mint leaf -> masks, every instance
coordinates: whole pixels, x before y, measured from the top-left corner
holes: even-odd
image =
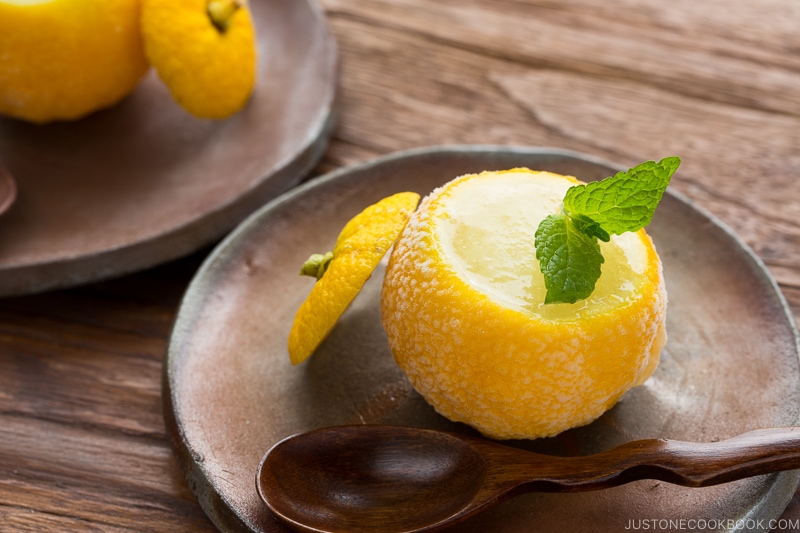
[[[649,161],[600,181],[572,187],[568,190],[564,199],[564,211],[568,217],[581,220],[580,227],[588,229],[586,233],[602,239],[602,233],[597,231],[596,225],[609,234],[619,234],[627,232],[637,231],[649,224],[670,180],[680,163],[679,157],[669,157],[657,162]],[[586,219],[591,220],[591,224],[586,223]]]
[[[649,161],[600,181],[572,187],[567,190],[564,200],[562,214],[549,216],[540,223],[535,235],[536,256],[540,263],[547,291],[544,303],[574,303],[591,295],[601,272],[601,265],[604,261],[598,241],[609,242],[611,235],[637,231],[649,224],[672,176],[680,164],[679,157],[668,157],[657,162]]]
[[[596,239],[587,235],[577,228],[570,218],[563,214],[547,216],[539,225],[535,234],[536,255],[545,278],[546,294],[545,303],[572,303],[590,296],[601,273],[600,267],[604,260]]]
[[[589,237],[595,237],[605,242],[610,242],[610,235],[600,224],[589,217],[589,216],[578,213],[570,217],[576,228]]]

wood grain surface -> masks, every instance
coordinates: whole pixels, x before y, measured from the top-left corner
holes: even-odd
[[[453,143],[552,146],[578,150],[626,165],[674,154],[684,161],[671,186],[722,219],[754,249],[778,281],[796,318],[800,317],[800,5],[796,0],[481,0],[321,0],[341,53],[341,107],[338,124],[324,159],[310,177],[399,149]],[[119,279],[63,291],[0,300],[0,532],[99,531],[205,532],[215,530],[196,502],[173,457],[161,414],[161,365],[181,295],[209,249],[175,262]],[[796,496],[783,517],[800,519],[800,496]]]

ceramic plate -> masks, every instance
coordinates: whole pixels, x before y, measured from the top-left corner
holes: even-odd
[[[383,266],[378,269],[315,355],[297,368],[290,365],[286,345],[291,320],[314,281],[297,275],[299,267],[309,254],[330,249],[340,228],[350,217],[384,196],[407,189],[424,194],[448,180],[468,172],[524,166],[597,180],[618,171],[614,165],[571,152],[543,149],[469,146],[431,148],[393,155],[310,182],[270,203],[247,220],[216,249],[195,277],[182,303],[170,343],[165,368],[165,416],[182,468],[204,509],[222,531],[287,532],[271,515],[256,495],[255,476],[261,457],[272,444],[292,434],[323,426],[354,423],[402,424],[459,431],[470,431],[439,416],[415,392],[392,359],[379,318],[379,300]],[[620,403],[594,423],[552,438],[511,444],[560,455],[590,454],[633,439],[659,437],[692,441],[716,441],[759,427],[794,425],[800,413],[800,374],[796,328],[783,298],[763,266],[737,238],[708,215],[674,194],[666,195],[649,230],[662,257],[669,296],[668,339],[658,370],[644,385],[629,392]],[[641,526],[641,520],[718,520],[725,524],[778,517],[798,486],[797,472],[759,477],[703,489],[682,488],[662,482],[642,481],[600,492],[576,494],[531,494],[520,496],[452,530],[459,532],[617,532]]]
[[[129,97],[116,106],[78,121],[39,126],[0,118],[0,157],[16,178],[19,190],[16,204],[0,220],[0,295],[27,293],[93,281],[148,267],[195,250],[218,239],[261,205],[300,181],[323,153],[331,126],[338,74],[336,46],[320,8],[311,0],[252,0],[251,6],[258,37],[258,76],[255,92],[244,110],[223,122],[195,119],[177,105],[152,70]]]

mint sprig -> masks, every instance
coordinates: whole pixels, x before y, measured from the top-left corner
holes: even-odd
[[[668,157],[657,162],[649,161],[600,181],[572,187],[566,193],[561,214],[548,216],[539,224],[535,236],[536,256],[543,274],[547,291],[545,303],[573,303],[590,296],[600,276],[603,258],[597,239],[608,242],[611,236],[641,229],[649,224],[672,176],[680,164],[679,157]]]

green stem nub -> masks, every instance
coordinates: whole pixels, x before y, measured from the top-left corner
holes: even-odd
[[[213,25],[222,33],[226,32],[230,24],[230,21],[233,15],[238,9],[244,5],[244,0],[209,0],[207,6],[208,15]]]
[[[318,280],[321,279],[327,269],[329,264],[333,258],[333,252],[328,252],[325,254],[312,254],[305,263],[304,263],[299,274],[314,277]]]

